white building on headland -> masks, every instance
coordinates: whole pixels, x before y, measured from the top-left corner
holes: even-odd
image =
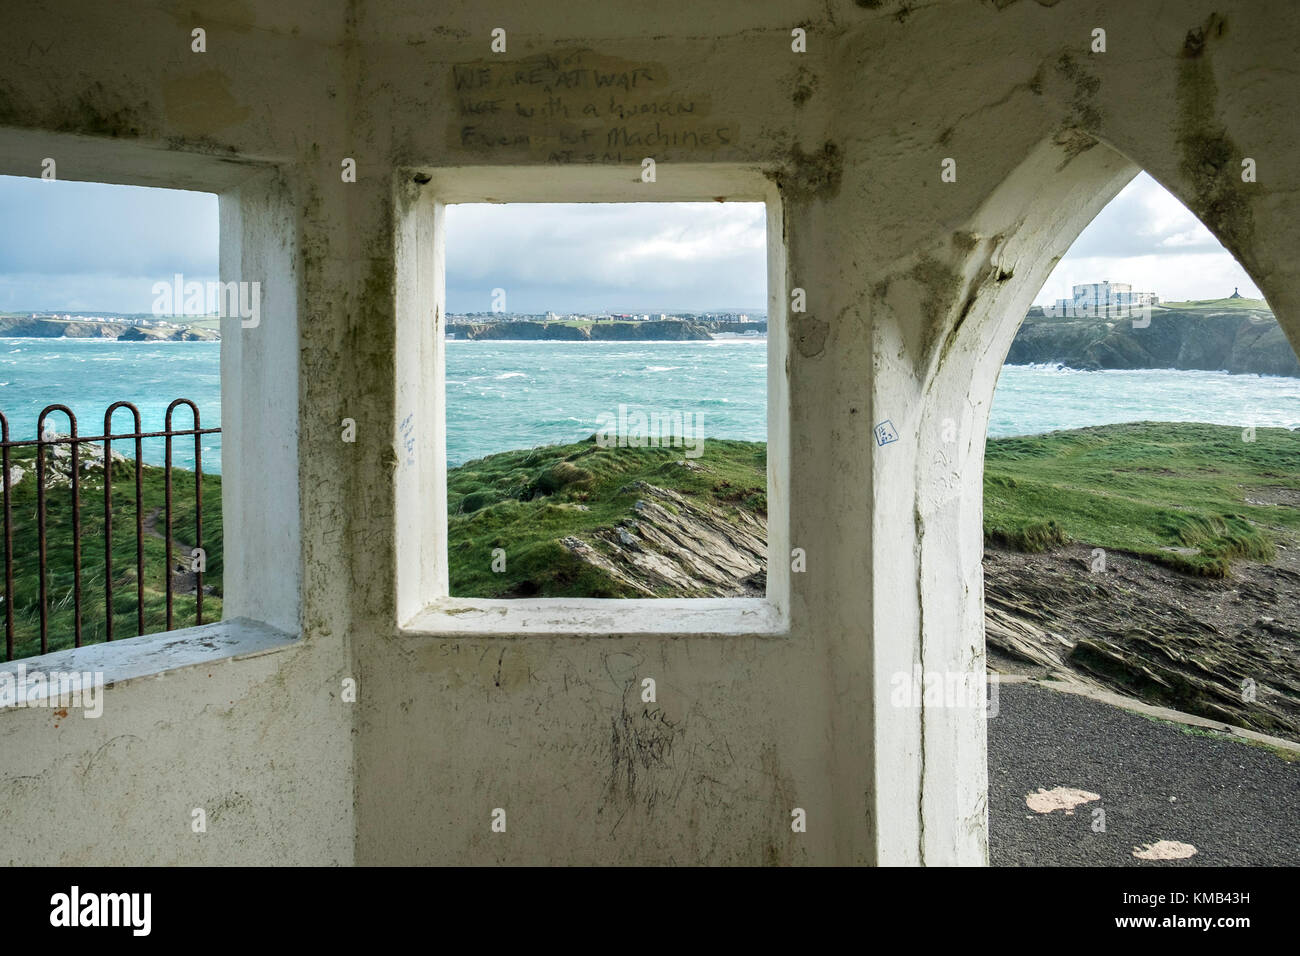
[[[1073,316],[1103,315],[1113,313],[1124,313],[1136,308],[1159,304],[1159,299],[1156,294],[1148,292],[1133,293],[1131,284],[1106,281],[1072,286],[1072,299],[1058,299],[1051,312],[1058,315]]]

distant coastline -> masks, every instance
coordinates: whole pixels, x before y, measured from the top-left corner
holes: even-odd
[[[1055,315],[1031,307],[1018,330],[1003,363],[1010,366],[1055,366],[1084,371],[1109,370],[1147,370],[1210,371],[1300,378],[1300,361],[1266,302],[1235,297],[1230,299],[1159,304],[1150,308],[1149,325],[1128,316],[1088,315]],[[665,342],[766,339],[767,320],[741,321],[704,315],[641,320],[618,318],[494,316],[449,316],[447,338],[452,341]],[[168,342],[219,341],[218,320],[211,316],[163,318],[147,315],[63,316],[13,313],[0,316],[0,338],[93,339],[127,342]]]
[[[1054,316],[1037,307],[1031,308],[1021,325],[1005,359],[1007,366],[1057,365],[1078,370],[1134,370],[1223,371],[1232,374],[1253,374],[1300,378],[1300,361],[1266,302],[1237,297],[1218,300],[1166,303],[1151,307],[1149,316],[1140,313],[1133,316]]]
[[[220,335],[215,329],[205,328],[193,323],[171,322],[164,320],[149,320],[154,324],[145,325],[125,320],[103,320],[91,318],[63,319],[41,316],[11,316],[0,316],[0,338],[42,338],[110,339],[120,341],[156,342],[163,341],[220,341]]]
[[[656,321],[539,321],[453,322],[448,324],[447,333],[456,340],[548,341],[711,341],[717,335],[755,333],[753,337],[766,336],[767,322],[717,322],[665,319]]]

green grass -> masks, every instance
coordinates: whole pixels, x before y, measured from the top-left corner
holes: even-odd
[[[220,317],[182,317],[167,317],[165,320],[178,324],[197,329],[204,329],[220,333],[221,321]]]
[[[13,520],[15,659],[41,653],[39,637],[40,593],[39,556],[34,448],[11,449],[11,466],[21,464],[27,473],[12,490],[11,511]],[[74,646],[72,498],[68,485],[46,488],[46,517],[49,652]],[[114,640],[138,636],[137,605],[134,464],[117,462],[113,466],[113,602]],[[105,638],[105,569],[102,471],[95,470],[80,476],[81,514],[82,644],[98,643]],[[204,474],[203,544],[208,557],[204,583],[216,590],[204,597],[204,621],[213,621],[221,618],[222,551],[221,476]],[[145,531],[145,634],[165,630],[165,546],[163,538]],[[186,549],[174,552],[173,561],[187,560],[194,538],[193,472],[173,469],[173,539]],[[143,470],[143,497],[145,518],[158,508],[157,531],[162,534],[165,488],[162,468],[146,466]],[[195,624],[195,596],[175,594],[174,628]],[[5,543],[0,539],[0,561]]]
[[[1300,489],[1300,433],[1279,429],[1256,429],[1254,442],[1245,442],[1241,428],[1196,424],[1136,423],[1057,432],[1039,436],[990,440],[986,446],[984,487],[985,533],[987,541],[1031,551],[1042,550],[1068,539],[1103,548],[1132,552],[1192,574],[1222,578],[1236,559],[1270,560],[1274,555],[1277,527],[1289,534],[1300,529],[1300,509],[1246,503],[1252,489]]]
[[[1237,734],[1220,732],[1212,729],[1168,720],[1160,717],[1135,711],[1130,712],[1153,723],[1175,728],[1185,735],[1217,740],[1228,741],[1263,749],[1289,763],[1300,762],[1300,752]]]
[[[1300,434],[1280,429],[1257,429],[1254,442],[1243,442],[1240,428],[1195,424],[1135,423],[995,440],[987,443],[985,475],[985,536],[989,543],[1036,553],[1074,541],[1110,550],[1131,552],[1184,572],[1213,578],[1228,575],[1234,560],[1271,560],[1278,537],[1300,533],[1300,509],[1247,503],[1282,488],[1300,491]],[[630,593],[570,553],[560,540],[569,535],[581,537],[635,517],[636,480],[666,487],[702,503],[766,513],[764,444],[709,440],[697,470],[683,466],[681,449],[602,449],[592,441],[503,453],[468,463],[448,473],[450,591],[457,596],[628,597]],[[506,573],[492,571],[492,551],[499,547],[507,553]]]
[[[1279,537],[1294,537],[1300,529],[1300,508],[1247,504],[1280,488],[1300,492],[1300,432],[1258,428],[1254,442],[1244,442],[1239,428],[1196,424],[1136,423],[988,441],[986,452],[984,499],[986,538],[992,543],[1028,551],[1048,550],[1069,541],[1141,555],[1194,575],[1225,576],[1236,559],[1269,560]],[[622,587],[572,555],[560,542],[635,518],[638,480],[666,488],[727,513],[766,513],[766,445],[710,438],[700,458],[684,459],[683,448],[601,448],[590,439],[575,444],[506,452],[467,463],[448,472],[448,520],[451,593],[458,596],[629,597]],[[40,653],[35,481],[30,473],[31,448],[14,449],[12,459],[30,472],[13,490],[16,658]],[[71,494],[63,487],[47,491],[50,651],[72,646]],[[114,465],[114,620],[117,639],[136,635],[134,479],[131,464]],[[103,484],[97,472],[82,479],[83,644],[102,640],[104,632]],[[222,570],[221,477],[204,475],[204,544],[209,557],[205,582],[217,591],[205,597],[204,620],[220,619]],[[146,532],[146,633],[165,627],[164,542]],[[175,471],[173,537],[184,543],[193,541],[193,473]],[[145,515],[162,508],[162,468],[144,468]],[[175,596],[176,628],[194,624],[194,596]],[[493,572],[493,548],[507,551],[506,573]]]
[[[635,517],[633,507],[639,496],[632,483],[644,480],[733,512],[739,508],[766,515],[766,446],[761,443],[708,439],[701,455],[685,467],[682,448],[600,448],[592,438],[575,444],[500,453],[448,471],[449,562],[451,594],[466,597],[540,596],[547,597],[627,597],[633,595],[573,556],[560,542],[562,538],[614,526],[622,519]],[[493,551],[500,547],[508,553],[505,574],[492,571]]]

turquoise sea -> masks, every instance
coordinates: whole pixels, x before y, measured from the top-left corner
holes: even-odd
[[[616,416],[620,409],[699,415],[706,436],[760,440],[766,435],[766,341],[739,338],[707,342],[520,342],[452,341],[447,343],[448,457],[453,465],[502,450],[578,440],[597,431],[601,415]],[[1166,370],[1080,372],[1052,367],[1003,367],[991,415],[990,436],[997,437],[1135,420],[1196,421],[1243,426],[1300,428],[1300,379]],[[189,398],[199,405],[203,427],[219,426],[219,343],[120,343],[109,340],[0,338],[0,405],[14,439],[34,438],[39,410],[52,403],[68,404],[77,416],[80,435],[102,435],[104,408],[116,400],[131,400],[140,408],[145,431],[161,430],[165,408],[173,398]],[[220,435],[203,440],[204,471],[219,471]],[[191,440],[178,439],[174,451],[176,464],[189,467]],[[164,452],[162,439],[146,440],[146,459],[161,464]],[[130,415],[120,411],[114,425],[119,433],[131,430]],[[57,432],[67,433],[66,417],[56,413],[50,417]],[[174,427],[190,428],[188,412],[177,410]]]
[[[78,435],[103,436],[105,408],[117,401],[132,401],[140,410],[142,431],[163,431],[166,408],[174,398],[188,398],[199,406],[201,427],[220,427],[220,342],[118,342],[111,340],[47,338],[0,338],[0,410],[8,421],[11,441],[37,438],[37,419],[42,409],[51,404],[66,404],[76,416]],[[204,472],[220,472],[220,434],[201,436]],[[178,467],[193,468],[193,437],[174,438],[173,461]],[[143,443],[144,460],[158,465],[165,461],[165,441],[147,438]],[[119,409],[113,417],[114,433],[131,433],[135,428],[129,409]],[[71,431],[67,415],[54,411],[46,418],[52,430],[64,436]],[[173,414],[173,429],[193,428],[192,413],[182,406]],[[133,456],[131,440],[114,442],[114,451]]]

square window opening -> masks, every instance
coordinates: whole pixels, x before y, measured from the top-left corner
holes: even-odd
[[[447,207],[446,429],[449,593],[456,598],[712,598],[765,596],[766,556],[767,321],[764,205],[760,203],[464,204]]]
[[[665,197],[648,201],[615,172],[588,173],[585,182],[555,170],[543,196],[511,170],[515,188],[479,187],[486,170],[415,172],[416,196],[399,192],[398,271],[398,614],[407,632],[632,633],[772,633],[784,631],[788,588],[787,417],[784,335],[784,254],[779,199],[769,181],[750,171],[709,169]]]
[[[221,317],[225,311],[257,308],[243,284],[219,282],[218,197],[212,193],[0,175],[0,194],[23,238],[4,251],[0,271],[0,430],[4,431],[2,535],[4,659],[8,661],[220,621],[224,589],[221,434]]]

